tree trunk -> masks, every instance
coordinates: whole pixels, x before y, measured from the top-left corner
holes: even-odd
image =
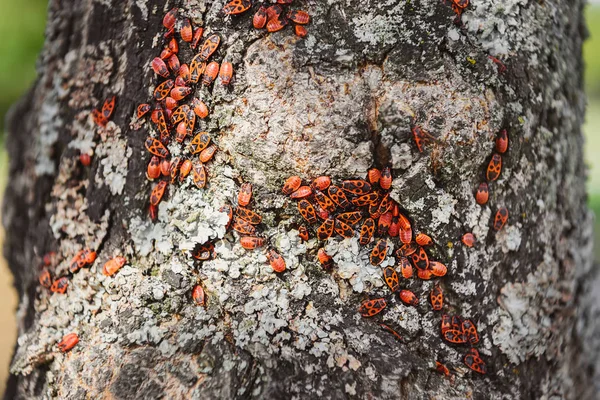
[[[295,2],[312,14],[306,39],[297,38],[290,27],[273,34],[251,28],[252,11],[228,18],[221,13],[224,1],[186,0],[183,4],[150,0],[64,2],[50,1],[45,46],[38,65],[39,79],[8,118],[10,179],[4,202],[5,250],[20,294],[19,333],[6,398],[314,398],[501,399],[546,398],[591,398],[595,397],[598,305],[592,291],[598,275],[592,265],[592,217],[586,206],[582,127],[585,102],[582,83],[583,1],[473,0],[459,21],[449,4],[433,0]],[[210,116],[196,125],[209,132],[220,151],[208,165],[208,186],[198,190],[191,181],[169,187],[155,224],[147,217],[148,196],[153,184],[144,177],[149,155],[143,145],[148,134],[156,134],[154,123],[136,121],[136,106],[149,100],[158,81],[149,64],[163,49],[163,14],[175,6],[208,34],[218,32],[222,43],[212,58],[234,63],[234,82],[230,88],[197,86],[193,95],[209,104]],[[420,298],[418,307],[406,306],[385,287],[380,268],[370,265],[368,257],[373,245],[358,246],[358,239],[329,239],[325,247],[336,263],[329,272],[316,261],[317,239],[302,243],[296,230],[303,222],[293,201],[281,194],[282,183],[293,174],[308,180],[326,174],[335,182],[364,176],[369,167],[392,165],[394,178],[391,194],[412,221],[414,231],[428,233],[435,241],[429,256],[447,265],[449,273],[441,279],[400,281]],[[234,233],[226,233],[221,204],[234,203],[241,182],[253,183],[253,209],[263,215],[261,234],[284,256],[288,271],[275,275],[262,250],[244,251]],[[469,318],[476,323],[481,340],[476,346],[487,366],[486,376],[470,371],[462,361],[469,347],[449,344],[439,335],[441,313]],[[480,207],[473,198],[494,150],[494,137],[506,128],[510,139],[499,179],[490,184],[490,202]],[[54,250],[61,260],[50,272],[70,278],[67,294],[52,293],[37,283],[42,254]],[[105,129],[94,125],[89,112],[116,94],[117,108]],[[96,263],[70,276],[68,262],[83,247],[97,250]],[[389,306],[374,318],[362,318],[356,309],[364,299],[385,297]],[[189,250],[209,240],[216,244],[216,258],[199,264]],[[102,275],[102,264],[120,254],[129,262],[112,278]],[[427,297],[437,281],[445,294],[444,311],[433,311]],[[77,332],[81,340],[70,352],[60,353],[55,344],[69,332]],[[509,220],[499,233],[492,229],[494,214],[503,205],[509,210]],[[417,124],[431,136],[419,153],[410,129]],[[189,294],[199,282],[207,294],[207,307],[196,306]],[[464,247],[459,238],[470,231],[478,238],[474,248]],[[94,150],[91,167],[80,165],[79,153]],[[180,60],[189,62],[194,53],[180,40]],[[435,370],[436,359],[451,369],[449,379]],[[396,238],[383,265],[395,263]],[[185,147],[174,142],[168,146],[174,157]],[[401,340],[380,327],[381,322],[398,332]],[[504,69],[488,55],[503,59]]]

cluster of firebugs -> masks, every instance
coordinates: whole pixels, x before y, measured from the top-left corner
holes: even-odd
[[[321,176],[306,184],[299,176],[291,176],[284,183],[282,192],[297,201],[298,211],[309,226],[303,225],[299,226],[299,234],[302,240],[309,240],[311,235],[309,227],[314,227],[314,233],[319,240],[323,241],[338,235],[344,238],[353,238],[356,228],[359,233],[359,243],[366,246],[375,241],[369,257],[371,265],[377,266],[382,263],[388,254],[389,245],[388,241],[397,237],[401,244],[395,255],[398,260],[397,267],[387,266],[382,270],[383,279],[393,293],[398,293],[399,299],[405,304],[415,306],[419,303],[419,299],[412,291],[401,288],[399,275],[408,280],[416,273],[417,277],[424,280],[445,276],[448,268],[439,261],[430,260],[425,248],[434,244],[433,240],[425,233],[413,234],[413,227],[408,217],[401,212],[399,204],[391,198],[389,193],[392,183],[391,169],[387,167],[380,170],[374,167],[368,171],[365,179],[353,179],[343,181],[337,185],[333,184],[329,176]],[[459,344],[467,343],[476,344],[479,340],[475,324],[470,320],[463,320],[458,316],[451,317],[453,324],[447,329],[443,323],[448,318],[446,314],[442,318],[442,336],[449,342]],[[377,298],[364,301],[358,310],[363,317],[372,317],[383,311],[387,305],[386,298]],[[486,373],[485,364],[473,348],[464,358],[465,364],[475,371],[481,373]],[[443,291],[437,284],[430,293],[430,301],[434,310],[439,311],[443,306]],[[334,265],[333,258],[325,252],[324,248],[320,248],[317,253],[317,257],[322,266],[329,271]],[[401,339],[400,335],[387,325],[381,324],[382,328]],[[438,370],[446,374],[450,373],[444,365],[438,362]]]
[[[386,236],[399,238],[402,245],[396,252],[400,273],[406,280],[413,276],[413,265],[418,277],[425,280],[446,275],[447,269],[441,262],[430,260],[424,248],[433,244],[432,238],[422,232],[414,236],[410,220],[401,212],[399,206],[390,196],[389,192],[392,182],[391,170],[387,167],[380,171],[374,167],[368,171],[366,180],[356,179],[343,181],[339,186],[333,185],[329,177],[322,175],[306,186],[300,177],[294,176],[287,179],[282,189],[283,193],[298,201],[298,210],[309,225],[317,225],[316,234],[319,240],[325,240],[337,234],[345,238],[354,237],[354,226],[360,225],[359,241],[363,246],[369,244],[374,236],[378,237],[369,257],[372,265],[378,265],[387,257],[388,247]],[[191,156],[199,154],[197,161],[175,157],[169,161],[167,146],[171,140],[170,129],[175,128],[175,140],[180,143],[193,134],[196,116],[203,119],[208,116],[208,107],[195,97],[189,104],[178,104],[193,91],[189,85],[201,81],[203,85],[210,86],[219,74],[222,85],[230,85],[233,73],[232,63],[207,62],[220,44],[220,37],[214,33],[206,39],[200,51],[189,64],[180,64],[178,56],[179,44],[174,35],[177,27],[181,39],[195,49],[202,38],[204,28],[193,29],[189,19],[178,20],[178,11],[175,7],[163,17],[163,24],[167,31],[164,36],[168,41],[160,55],[150,64],[156,74],[164,79],[154,90],[155,105],[153,110],[149,104],[139,104],[136,117],[141,118],[152,109],[151,118],[160,133],[160,139],[148,137],[144,145],[152,155],[147,170],[147,177],[152,180],[167,176],[173,184],[178,178],[181,183],[192,171],[194,184],[200,189],[206,185],[206,172],[204,164],[211,160],[217,149],[207,132],[196,133],[188,145]],[[252,197],[252,185],[244,182],[238,195],[238,207],[225,205],[220,209],[230,217],[226,229],[231,228],[240,234],[240,243],[246,250],[265,246],[265,239],[257,235],[257,226],[261,224],[262,217],[248,207]],[[285,14],[281,5],[291,4],[293,0],[278,0],[276,4],[266,8],[262,4],[253,16],[253,26],[257,29],[267,28],[268,32],[277,32],[294,21],[296,35],[303,37],[307,34],[305,26],[310,20],[308,13],[300,10],[290,11]],[[459,316],[442,315],[441,332],[446,342],[476,345],[480,339],[472,320],[464,320]],[[489,194],[488,184],[500,176],[502,161],[501,156],[508,148],[507,132],[503,130],[496,139],[496,151],[487,167],[486,182],[481,183],[476,193],[476,201],[482,205],[487,202]],[[39,279],[41,285],[57,293],[65,293],[68,286],[68,277],[64,276],[53,280],[48,268],[55,265],[56,258],[50,253],[44,256],[44,268]],[[401,301],[409,305],[417,305],[419,300],[413,292],[400,288],[399,276],[394,267],[388,266],[383,269],[383,279],[393,293],[398,292]],[[96,253],[90,249],[79,251],[69,264],[69,272],[74,273],[96,261]],[[92,110],[92,117],[97,125],[105,127],[115,107],[115,96],[105,101],[101,110]],[[384,297],[363,302],[358,311],[365,317],[371,317],[383,311],[387,304]],[[156,219],[157,207],[166,190],[167,181],[163,180],[154,187],[150,196],[149,214],[152,220]],[[485,374],[486,367],[477,350],[472,347],[464,357],[465,364],[474,371]],[[253,6],[250,0],[233,0],[224,7],[224,13],[230,15],[242,14]],[[266,253],[274,272],[283,272],[286,267],[283,257],[272,247]],[[125,258],[118,256],[104,263],[103,273],[109,276],[115,274],[126,262]],[[193,258],[207,260],[214,256],[214,245],[209,242],[192,251]],[[432,137],[416,125],[413,129],[413,136],[419,152]],[[443,291],[437,284],[429,295],[433,310],[441,310],[443,306]],[[68,333],[58,345],[59,350],[65,352],[73,348],[79,341],[77,333]],[[508,218],[508,211],[502,206],[496,214],[493,227],[499,231]],[[205,306],[205,293],[200,284],[192,289],[192,298],[198,305]],[[327,269],[333,268],[333,260],[321,247],[318,251],[319,262]],[[452,0],[452,7],[459,16],[468,5],[468,0]],[[467,232],[461,239],[466,246],[473,247],[476,238]],[[301,239],[305,241],[310,237],[309,229],[303,225],[298,228]],[[436,360],[437,370],[449,376],[448,368]],[[90,164],[90,155],[80,154],[81,163],[86,166]],[[401,340],[400,335],[387,325],[380,325]]]

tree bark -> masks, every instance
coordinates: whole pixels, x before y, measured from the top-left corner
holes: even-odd
[[[20,294],[19,333],[6,398],[324,398],[491,399],[596,397],[599,307],[593,296],[598,271],[592,265],[592,217],[586,206],[582,125],[585,103],[582,80],[583,1],[473,0],[458,23],[450,6],[437,0],[296,2],[312,14],[308,37],[300,40],[289,27],[272,35],[251,28],[252,12],[229,18],[222,14],[223,1],[195,0],[173,3],[154,0],[51,2],[36,84],[12,111],[7,125],[11,175],[4,202],[5,250]],[[144,176],[149,157],[143,142],[155,125],[136,121],[135,108],[150,99],[157,80],[149,65],[163,47],[162,16],[174,6],[208,33],[217,32],[223,40],[214,58],[234,63],[234,86],[196,87],[194,95],[209,104],[210,118],[199,123],[220,147],[209,167],[209,185],[202,191],[191,184],[171,185],[153,224],[145,211],[152,184]],[[280,193],[284,179],[296,173],[307,180],[326,173],[335,181],[364,176],[369,166],[393,166],[392,196],[412,219],[414,230],[434,237],[433,257],[447,264],[449,272],[443,279],[401,282],[421,298],[418,307],[404,306],[382,282],[381,268],[369,265],[370,246],[358,246],[357,238],[329,240],[325,247],[337,265],[328,273],[316,262],[317,241],[300,242],[296,229],[302,222],[294,203]],[[262,251],[245,251],[225,228],[226,219],[218,210],[223,203],[234,203],[241,181],[254,184],[254,209],[263,215],[263,234],[286,259],[287,272],[274,275]],[[468,347],[451,345],[440,338],[440,312],[432,311],[427,295],[438,280],[445,294],[445,313],[461,315],[476,322],[481,338],[477,347],[489,369],[485,377],[469,371],[462,361]],[[72,275],[66,295],[52,294],[37,283],[42,254],[56,250],[61,260],[53,274],[67,274],[69,260],[84,246],[98,250],[95,264]],[[507,129],[510,139],[500,179],[492,183],[489,204],[478,206],[472,193],[484,177],[498,130]],[[106,128],[95,127],[89,113],[111,95],[117,95],[117,109]],[[361,318],[356,309],[363,299],[385,296],[389,307],[373,319]],[[200,264],[190,256],[190,249],[209,240],[215,241],[217,258]],[[129,263],[112,278],[101,274],[104,261],[123,254]],[[78,332],[81,341],[70,353],[58,353],[56,343],[68,332]],[[417,123],[434,138],[418,152],[410,130]],[[510,220],[499,233],[490,227],[499,206],[507,206]],[[207,293],[207,308],[195,306],[189,295],[199,281]],[[77,155],[92,149],[93,165],[82,168]],[[453,375],[449,379],[435,371],[435,360],[444,361]],[[479,239],[470,250],[459,239],[470,230]],[[180,59],[190,62],[193,52],[182,41]],[[382,322],[399,332],[402,341],[380,328]],[[502,59],[507,69],[503,73],[488,55]],[[180,154],[182,146],[170,145],[172,155]]]

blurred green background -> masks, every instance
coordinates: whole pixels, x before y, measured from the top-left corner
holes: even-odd
[[[0,119],[3,129],[5,115],[10,105],[15,102],[32,83],[35,78],[35,64],[38,53],[42,46],[46,14],[46,0],[0,0],[0,66]],[[586,7],[586,16],[590,33],[590,37],[585,46],[584,52],[587,68],[585,76],[588,101],[587,119],[584,128],[587,140],[585,148],[586,158],[589,168],[588,190],[590,206],[597,216],[600,212],[600,4],[593,4]],[[0,264],[0,293],[3,293],[0,304],[0,326],[4,327],[0,339],[0,393],[4,392],[5,383],[8,371],[8,366],[16,336],[14,312],[17,304],[16,295],[12,287],[12,278],[4,260]],[[2,144],[0,155],[0,189],[3,193],[6,180],[7,164],[7,157],[3,144],[4,136],[0,131],[0,140]],[[596,234],[596,259],[600,261],[600,235]],[[595,233],[600,232],[600,225],[596,222]],[[4,233],[0,232],[0,242]],[[600,0],[591,0],[598,3]]]

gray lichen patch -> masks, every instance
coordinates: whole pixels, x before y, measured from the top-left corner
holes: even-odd
[[[126,178],[128,171],[128,160],[133,151],[127,144],[126,140],[121,137],[121,129],[111,121],[106,126],[105,134],[101,135],[102,141],[97,145],[95,155],[100,161],[100,166],[95,177],[96,184],[99,186],[108,186],[112,195],[118,195],[122,194],[126,182]]]
[[[565,281],[561,283],[558,279],[558,265],[550,261],[539,264],[533,272],[528,275],[527,281],[518,283],[509,283],[502,288],[498,300],[500,307],[499,321],[493,328],[493,343],[503,351],[512,363],[517,364],[531,357],[539,357],[543,355],[550,360],[557,356],[556,352],[561,346],[560,340],[552,334],[562,323],[561,318],[555,319],[550,316],[556,313],[564,304],[572,302],[572,293],[573,287]]]

